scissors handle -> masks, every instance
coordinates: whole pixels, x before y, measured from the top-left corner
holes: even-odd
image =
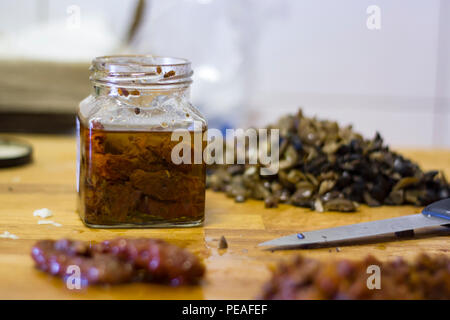
[[[430,216],[435,217],[442,218],[446,219],[450,221],[450,198],[449,198],[438,201],[437,201],[429,205],[422,210],[422,214],[426,216]]]

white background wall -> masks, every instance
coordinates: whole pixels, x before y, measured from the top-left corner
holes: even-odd
[[[295,112],[298,106],[303,106],[305,114],[338,120],[342,123],[353,123],[356,129],[370,136],[377,130],[381,132],[387,142],[399,146],[437,146],[450,147],[450,0],[444,0],[217,0],[152,0],[148,5],[145,14],[145,22],[128,52],[149,53],[186,57],[192,60],[196,73],[193,94],[194,101],[212,120],[219,119],[242,125],[263,125],[288,112]],[[55,54],[62,59],[89,59],[93,56],[118,51],[131,17],[135,1],[107,0],[94,1],[38,0],[3,0],[0,15],[0,52],[6,36],[21,34],[24,29],[67,19],[66,7],[76,3],[81,9],[81,25],[86,27],[88,32],[65,42],[37,34],[39,48],[27,48],[29,41],[15,50],[3,50],[28,58],[50,56],[54,59]],[[369,30],[366,25],[367,15],[366,10],[369,5],[377,5],[381,11],[381,30]],[[95,41],[89,41],[89,33],[95,34],[97,29]],[[71,34],[62,28],[59,35]]]
[[[277,112],[282,113],[296,102],[304,106],[307,112],[339,119],[344,122],[354,123],[356,128],[369,135],[378,129],[392,144],[411,145],[450,145],[450,116],[449,99],[450,87],[448,82],[449,70],[443,70],[450,60],[448,49],[450,7],[446,1],[320,1],[312,2],[290,1],[288,13],[282,18],[272,21],[267,27],[267,31],[258,46],[258,66],[275,58],[284,63],[280,66],[269,62],[259,75],[260,80],[250,100],[252,107],[278,105]],[[366,7],[375,3],[381,8],[381,29],[374,31],[366,27]],[[283,34],[282,30],[292,30]],[[443,51],[447,44],[447,53]],[[263,116],[263,122],[268,118]]]

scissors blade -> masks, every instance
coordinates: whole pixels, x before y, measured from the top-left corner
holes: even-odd
[[[287,247],[299,247],[314,244],[322,244],[375,236],[428,227],[438,226],[446,224],[449,224],[449,219],[441,218],[434,216],[429,216],[422,214],[416,214],[374,221],[318,230],[314,231],[298,233],[275,239],[258,244],[258,246]]]

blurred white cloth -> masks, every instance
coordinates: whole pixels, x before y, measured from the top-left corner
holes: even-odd
[[[19,59],[66,62],[89,62],[96,56],[112,54],[118,51],[133,16],[136,1],[104,0],[91,1],[85,0],[9,0],[4,2],[4,7],[0,13],[0,58],[7,59]]]
[[[0,38],[0,58],[23,59],[62,62],[84,62],[92,60],[93,57],[113,52],[120,46],[120,40],[107,27],[104,22],[94,17],[90,18],[85,18],[79,28],[69,29],[65,20],[54,21],[44,24],[31,26],[13,35],[7,35]]]

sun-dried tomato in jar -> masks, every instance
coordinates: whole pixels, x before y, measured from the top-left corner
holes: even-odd
[[[189,89],[192,72],[189,61],[183,59],[148,56],[113,56],[96,58],[91,66],[93,93],[80,103],[78,114],[78,160],[77,169],[79,214],[84,223],[91,227],[151,227],[196,226],[204,221],[205,188],[205,164],[201,158],[205,144],[202,137],[207,127],[206,120],[189,101]],[[180,132],[184,135],[180,140]]]

